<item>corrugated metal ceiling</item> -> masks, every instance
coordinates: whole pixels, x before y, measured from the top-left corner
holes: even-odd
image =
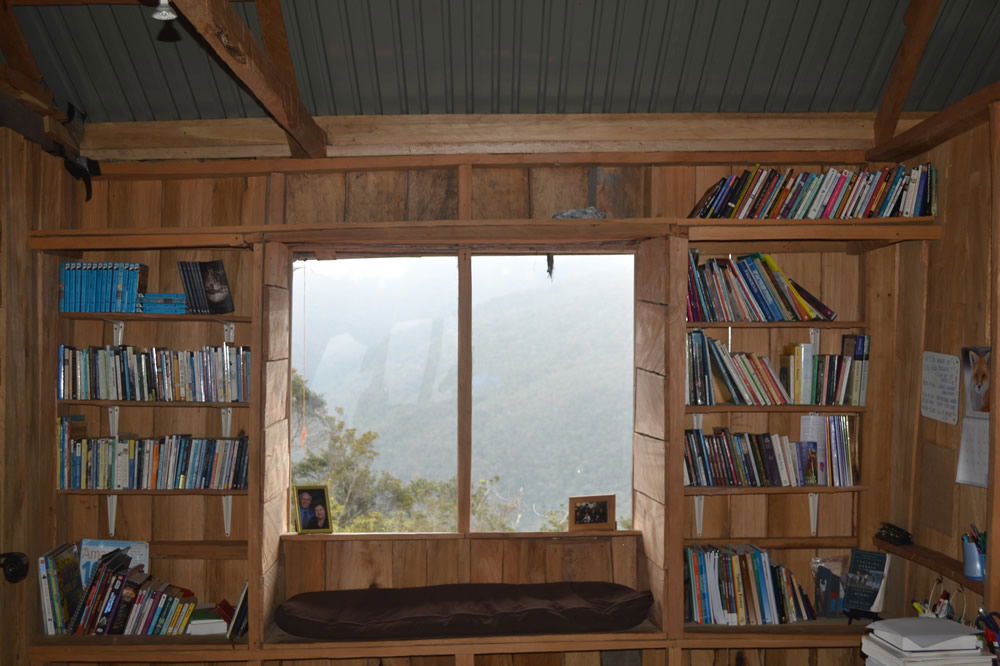
[[[486,113],[776,112],[871,112],[877,107],[903,31],[904,0],[426,0],[283,0],[283,11],[303,104],[315,115]],[[48,83],[60,103],[70,102],[86,111],[91,122],[233,118],[264,115],[263,110],[182,25],[180,42],[166,43],[155,40],[161,25],[149,17],[149,6],[91,5],[87,6],[16,6],[16,14]],[[990,0],[945,0],[905,110],[932,112],[1000,78],[1000,3]],[[253,2],[232,4],[256,34],[260,34]]]

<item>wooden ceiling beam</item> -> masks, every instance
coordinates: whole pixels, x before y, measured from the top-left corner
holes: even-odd
[[[873,146],[873,114],[679,114],[447,115],[343,116],[316,117],[316,123],[329,135],[328,157],[361,157],[403,155],[516,154],[647,153],[681,152],[774,153],[830,151],[862,153]],[[268,118],[157,122],[89,123],[83,148],[86,155],[101,160],[167,160],[266,158],[288,158],[289,150],[283,131]],[[906,129],[932,114],[906,114],[900,125]]]
[[[32,54],[11,6],[10,0],[0,0],[0,48],[8,65],[35,83],[41,84],[42,75]]]
[[[326,156],[326,135],[304,107],[294,86],[290,85],[285,74],[271,59],[253,35],[247,25],[229,6],[227,0],[172,0],[173,4],[191,24],[209,46],[249,90],[274,119],[298,145],[304,154],[316,158]]]
[[[262,37],[265,49],[278,69],[284,73],[285,79],[292,90],[295,99],[301,99],[291,56],[286,29],[282,13],[280,0],[256,0],[255,4]],[[302,149],[294,138],[286,133],[288,146],[292,157],[299,158],[310,157]]]
[[[995,102],[1000,101],[1000,81],[960,100],[916,125],[867,151],[866,156],[871,161],[902,161],[923,153],[951,138],[989,119],[989,107]]]
[[[904,17],[906,30],[896,55],[875,121],[875,145],[883,144],[894,136],[899,118],[909,94],[925,49],[936,20],[941,0],[912,0]]]

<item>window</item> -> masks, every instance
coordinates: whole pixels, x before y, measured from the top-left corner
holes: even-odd
[[[328,483],[335,531],[454,531],[458,529],[458,335],[458,259],[451,257],[370,258],[296,262],[293,274],[293,343],[292,450],[294,483]],[[472,446],[471,523],[474,531],[532,531],[565,528],[566,499],[572,495],[617,493],[620,527],[630,514],[633,255],[557,255],[550,278],[545,256],[476,256],[472,257],[471,368]]]

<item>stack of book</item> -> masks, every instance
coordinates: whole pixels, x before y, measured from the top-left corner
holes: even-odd
[[[70,312],[133,313],[138,311],[139,295],[145,291],[148,272],[148,266],[135,262],[77,262],[63,262],[60,267],[60,312]]]
[[[928,617],[911,617],[876,621],[867,626],[872,632],[863,637],[861,647],[869,666],[904,666],[909,665],[934,666],[987,665],[995,663],[993,656],[980,649],[977,642],[976,630],[951,620]]]
[[[744,625],[783,624],[815,619],[815,613],[810,600],[789,569],[779,564],[773,564],[768,553],[754,546],[697,546],[685,548],[684,582],[685,588],[685,621],[701,624]]]
[[[58,398],[80,400],[227,402],[245,402],[249,400],[251,383],[251,350],[245,346],[207,346],[195,351],[173,350],[158,348],[144,349],[131,346],[114,346],[78,348],[66,345],[58,345]]]
[[[834,320],[838,315],[795,281],[788,278],[770,255],[763,253],[756,253],[740,257],[735,261],[728,258],[712,258],[700,266],[698,249],[690,249],[688,257],[687,321],[712,322],[745,322]]]
[[[825,172],[804,172],[795,174],[792,169],[781,170],[757,166],[721,179],[708,189],[689,214],[690,218],[787,219],[837,219],[887,217],[914,217],[937,214],[937,171],[931,164],[922,164],[911,167],[903,166],[858,171],[830,168]]]
[[[710,435],[699,429],[685,430],[685,458],[684,481],[686,486],[715,487],[799,487],[823,485],[852,486],[856,480],[855,467],[858,446],[856,425],[845,415],[823,415],[817,425],[810,420],[805,425],[813,431],[814,441],[791,441],[788,436],[769,433],[735,433],[726,428],[717,428]],[[817,437],[816,425],[820,426]]]
[[[139,295],[137,312],[152,314],[183,314],[187,313],[186,297],[185,294],[172,293],[147,293]]]
[[[80,569],[79,552],[75,544],[65,544],[40,557],[39,582],[46,635],[96,634],[173,635],[185,633],[188,621],[198,600],[190,590],[158,581],[145,572],[145,564],[136,564],[129,553],[131,546],[115,548],[103,554],[94,566],[88,581],[84,584]],[[48,569],[51,562],[55,569]]]
[[[139,439],[102,437],[98,438],[73,437],[73,422],[62,416],[59,420],[57,448],[58,459],[57,484],[59,489],[93,490],[190,489],[243,489],[247,487],[248,463],[248,441],[247,437],[231,438],[196,438],[186,435],[171,435],[158,438]]]

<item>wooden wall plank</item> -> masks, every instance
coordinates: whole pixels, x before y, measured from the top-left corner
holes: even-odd
[[[441,220],[458,218],[458,180],[456,168],[440,168],[438,169],[417,169],[407,171],[406,206],[406,220]]]
[[[346,217],[347,187],[347,176],[343,173],[332,173],[318,174],[303,173],[285,175],[285,195],[284,224],[331,224],[344,221]]]
[[[587,167],[536,167],[530,169],[530,217],[536,219],[550,218],[557,213],[567,210],[586,207],[594,201],[589,191],[590,185]]]
[[[349,172],[346,176],[347,191],[345,221],[358,222],[398,220],[406,220],[407,188],[407,173],[403,171],[370,171],[368,172]]]

